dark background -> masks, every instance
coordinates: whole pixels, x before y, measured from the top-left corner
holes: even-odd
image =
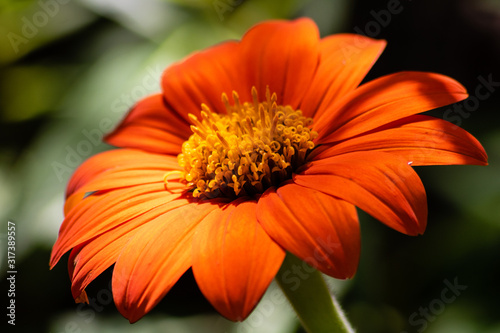
[[[0,293],[6,307],[8,286],[6,278],[7,221],[16,222],[16,327],[9,326],[9,331],[36,332],[302,332],[289,305],[279,302],[270,307],[258,307],[245,323],[233,324],[216,314],[198,290],[189,271],[152,313],[133,325],[120,316],[110,297],[109,284],[111,271],[105,273],[89,286],[88,293],[96,302],[86,307],[76,305],[71,296],[65,257],[51,272],[48,268],[50,250],[63,217],[62,212],[65,185],[76,165],[91,155],[110,148],[98,140],[109,124],[117,123],[134,101],[159,90],[157,83],[163,69],[191,52],[229,38],[238,38],[254,23],[271,18],[313,17],[323,36],[339,32],[362,32],[372,37],[386,39],[389,45],[366,79],[402,70],[430,71],[449,75],[466,86],[473,100],[461,105],[463,114],[447,108],[431,112],[468,130],[480,140],[489,155],[490,166],[442,166],[417,168],[428,193],[429,217],[426,233],[418,237],[408,237],[388,228],[361,212],[362,244],[361,262],[356,277],[350,281],[328,280],[358,332],[430,332],[487,333],[500,332],[500,264],[500,111],[500,1],[472,0],[331,1],[321,0],[276,2],[253,0],[129,1],[41,1],[3,1],[0,6],[0,202],[2,267]],[[481,100],[476,98],[475,91],[485,80],[494,82],[490,96]],[[455,284],[460,287],[454,292],[444,290]],[[8,320],[3,314],[2,325]]]

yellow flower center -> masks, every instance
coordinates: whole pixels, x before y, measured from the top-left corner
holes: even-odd
[[[277,98],[275,93],[271,95],[268,87],[265,101],[259,102],[256,88],[252,87],[253,102],[241,104],[237,93],[233,91],[234,105],[230,105],[226,93],[221,94],[228,114],[213,113],[206,105],[202,104],[201,119],[191,114],[189,116],[193,124],[191,128],[193,133],[182,145],[182,153],[178,155],[179,164],[184,170],[180,178],[193,188],[193,197],[212,198],[222,196],[232,198],[262,193],[268,188],[291,178],[293,171],[303,164],[307,154],[314,148],[313,139],[317,138],[317,133],[309,128],[313,120],[302,115],[302,111],[293,109],[289,106],[276,105]]]

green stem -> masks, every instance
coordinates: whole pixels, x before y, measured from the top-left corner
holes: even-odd
[[[293,255],[288,253],[276,277],[277,282],[289,300],[298,316],[305,330],[310,333],[354,333],[354,331],[349,323],[335,298],[331,295],[323,278],[321,273]]]

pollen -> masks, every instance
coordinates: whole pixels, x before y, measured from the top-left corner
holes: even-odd
[[[267,188],[278,185],[291,178],[293,171],[303,164],[307,155],[314,147],[313,140],[319,135],[310,129],[313,119],[304,116],[301,110],[294,110],[291,106],[277,105],[277,96],[267,88],[265,101],[259,102],[257,90],[254,86],[251,91],[253,101],[241,103],[237,91],[232,93],[232,106],[226,94],[222,93],[222,100],[226,108],[227,114],[214,113],[203,103],[201,107],[201,119],[189,113],[192,124],[191,129],[193,133],[182,145],[182,153],[178,155],[178,162],[182,169],[181,180],[191,186],[192,196],[202,198],[254,196],[264,192]]]

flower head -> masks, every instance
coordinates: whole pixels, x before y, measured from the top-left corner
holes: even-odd
[[[465,131],[443,120],[416,114],[466,99],[467,93],[457,81],[438,74],[419,72],[404,72],[388,75],[366,83],[361,82],[386,45],[385,41],[349,34],[339,34],[320,39],[316,25],[309,18],[292,21],[270,21],[255,26],[239,41],[226,42],[197,53],[166,69],[162,81],[163,92],[139,101],[115,131],[106,137],[107,142],[121,148],[101,153],[87,160],[75,172],[68,185],[64,221],[52,252],[51,267],[70,249],[69,267],[73,295],[77,301],[86,301],[85,287],[97,276],[114,264],[112,285],[115,305],[133,323],[154,307],[190,267],[203,294],[222,315],[233,320],[242,320],[252,311],[280,267],[287,250],[326,274],[338,278],[350,278],[355,274],[360,254],[360,237],[356,206],[392,228],[408,235],[422,234],[426,227],[427,207],[424,188],[413,167],[421,165],[458,164],[487,165],[486,154],[477,140]]]

